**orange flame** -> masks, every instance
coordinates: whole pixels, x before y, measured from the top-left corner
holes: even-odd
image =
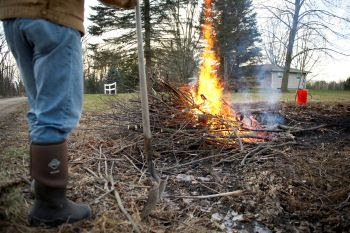
[[[197,90],[196,90],[194,95],[195,103],[201,106],[201,110],[202,110],[213,115],[233,115],[229,110],[229,113],[227,107],[223,107],[223,85],[218,76],[217,72],[218,68],[219,60],[215,51],[214,47],[216,36],[214,31],[212,19],[213,17],[212,4],[212,0],[205,0],[205,5],[204,9],[205,21],[202,27],[202,29],[205,45],[204,49],[201,56],[202,63],[201,63]]]
[[[205,21],[202,27],[202,29],[205,46],[201,55],[201,63],[197,88],[191,90],[195,103],[198,107],[199,110],[194,110],[193,112],[201,123],[209,124],[211,129],[218,134],[228,135],[232,134],[232,130],[238,130],[240,134],[247,134],[251,132],[247,131],[240,131],[240,127],[236,120],[236,114],[232,108],[224,101],[223,94],[224,88],[223,84],[218,76],[219,59],[216,53],[215,48],[216,36],[212,19],[213,19],[212,0],[204,0],[204,9]],[[208,118],[200,119],[201,113],[216,115],[233,123],[223,124],[216,118]],[[243,139],[243,141],[258,141],[254,139]]]

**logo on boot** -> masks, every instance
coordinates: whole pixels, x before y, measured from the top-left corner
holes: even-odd
[[[50,174],[53,174],[61,172],[58,170],[58,169],[60,165],[61,164],[59,160],[55,159],[54,159],[50,161],[48,165],[48,167],[50,167],[53,171],[50,172]]]

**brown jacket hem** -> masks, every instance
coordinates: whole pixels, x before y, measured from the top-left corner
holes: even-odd
[[[12,5],[8,6],[3,6],[2,7],[0,3],[0,20],[15,18],[38,18],[43,19],[65,26],[73,28],[79,31],[83,34],[85,33],[83,22],[83,12],[81,13],[81,17],[73,14],[60,11],[56,9],[48,9],[44,7],[40,7],[36,5],[22,5],[17,7]]]

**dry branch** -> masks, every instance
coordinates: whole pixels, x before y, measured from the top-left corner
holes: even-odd
[[[207,199],[219,197],[232,196],[238,197],[238,196],[242,195],[244,191],[242,190],[237,190],[235,191],[223,193],[214,194],[210,195],[196,196],[175,196],[177,195],[170,196],[172,195],[166,196],[169,197],[176,198],[193,199]]]

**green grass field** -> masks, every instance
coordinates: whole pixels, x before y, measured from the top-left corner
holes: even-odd
[[[280,101],[295,102],[296,90],[292,90],[287,93],[272,92],[268,90],[252,90],[247,93],[233,93],[231,99],[232,97],[233,102],[245,102],[266,101],[270,101],[275,100]],[[350,91],[340,91],[318,90],[309,90],[308,102],[339,102],[350,101]]]
[[[234,93],[230,96],[226,94],[226,98],[229,98],[234,103],[250,102],[265,101],[272,101],[270,100],[293,102],[295,101],[295,95],[296,91],[294,90],[287,93],[274,93],[270,91],[266,90],[255,90],[250,91],[246,93]],[[85,94],[84,99],[84,111],[97,111],[106,109],[106,101],[117,99],[126,99],[139,95],[136,93],[127,93],[125,94],[110,95],[94,94]],[[350,91],[340,91],[318,90],[309,90],[308,102],[350,102]]]
[[[96,111],[103,110],[106,108],[107,102],[114,99],[119,99],[117,100],[124,99],[128,99],[134,96],[136,96],[139,94],[135,93],[124,93],[122,94],[113,95],[93,94],[85,94],[84,97],[84,103],[83,110],[86,111]]]

